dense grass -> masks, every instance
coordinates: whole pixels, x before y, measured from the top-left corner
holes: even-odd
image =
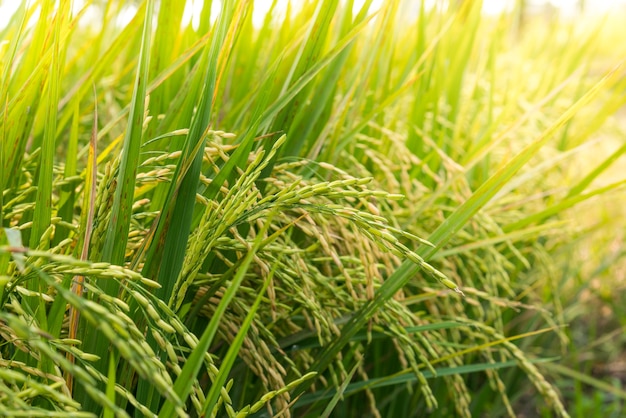
[[[70,1],[24,1],[2,32],[0,52],[2,234],[0,245],[0,355],[0,414],[11,416],[448,416],[583,415],[602,407],[619,415],[626,395],[610,363],[622,359],[624,306],[619,294],[624,278],[624,173],[624,126],[618,115],[626,100],[624,69],[618,66],[619,47],[605,48],[622,34],[613,21],[520,19],[520,10],[496,17],[482,16],[480,0],[413,10],[414,2],[388,1],[375,10],[370,2],[311,1],[284,10],[285,1],[275,1],[262,24],[253,25],[254,1],[205,2],[196,25],[183,20],[185,2],[142,1],[137,9],[115,1],[90,2],[74,10]],[[607,360],[597,348],[619,352]]]

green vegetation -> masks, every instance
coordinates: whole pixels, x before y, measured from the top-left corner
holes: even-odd
[[[78,9],[69,0],[23,2],[0,34],[1,219],[0,258],[0,416],[242,416],[352,417],[491,416],[584,416],[599,409],[620,416],[626,395],[611,363],[624,362],[624,301],[626,208],[624,162],[626,125],[616,115],[626,102],[626,77],[617,57],[624,57],[622,18],[563,20],[547,26],[542,18],[520,19],[520,9],[498,17],[482,16],[480,0],[413,9],[415,1],[385,1],[377,10],[370,1],[307,0],[300,8],[275,0],[261,25],[253,23],[255,1],[205,1],[196,26],[183,19],[185,2],[145,0],[134,8],[121,1],[88,1]]]

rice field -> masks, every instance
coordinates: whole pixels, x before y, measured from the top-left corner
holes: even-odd
[[[222,0],[189,2],[32,0],[0,5],[0,157],[1,162],[0,305],[0,415],[38,417],[222,416],[235,417],[546,417],[623,416],[625,393],[624,289],[626,285],[626,85],[623,7],[606,14],[567,15],[534,9],[522,1],[499,13],[485,13],[482,1]]]

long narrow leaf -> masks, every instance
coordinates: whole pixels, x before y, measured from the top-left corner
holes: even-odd
[[[182,370],[174,384],[174,390],[184,402],[188,397],[192,387],[193,382],[203,364],[205,355],[216,334],[221,319],[226,309],[234,297],[245,276],[252,261],[263,240],[264,235],[271,223],[271,216],[269,216],[261,230],[259,231],[252,248],[248,251],[238,268],[237,271],[215,311],[209,324],[199,340],[196,347],[188,358]],[[167,400],[159,412],[159,416],[164,418],[173,416],[175,404]]]

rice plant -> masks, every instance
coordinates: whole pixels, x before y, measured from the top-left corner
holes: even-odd
[[[0,416],[375,416],[516,416],[520,414],[566,416],[585,407],[567,392],[573,383],[607,388],[574,368],[570,341],[576,339],[571,303],[582,286],[558,271],[564,255],[599,245],[593,230],[615,231],[625,227],[618,217],[582,226],[576,212],[606,198],[623,206],[625,177],[611,171],[624,155],[623,130],[613,117],[626,102],[624,71],[613,52],[602,51],[605,21],[562,21],[547,27],[532,19],[519,26],[521,9],[491,17],[482,13],[482,2],[344,1],[273,1],[233,0],[193,2],[21,1],[0,33],[1,163],[0,328]],[[583,280],[594,275],[586,264],[569,256],[564,261]],[[598,252],[619,267],[625,252]],[[596,150],[603,135],[614,139],[604,150]]]

